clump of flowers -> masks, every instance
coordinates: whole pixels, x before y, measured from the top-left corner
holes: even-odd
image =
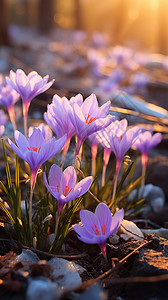
[[[17,154],[16,158],[15,185],[13,184],[10,174],[4,143],[2,141],[7,174],[9,193],[1,181],[1,185],[11,201],[13,217],[0,201],[0,205],[4,210],[21,235],[23,229],[25,241],[28,234],[30,238],[29,245],[35,240],[42,240],[43,236],[48,235],[50,228],[48,221],[50,216],[54,217],[55,227],[55,236],[50,251],[61,249],[66,234],[72,222],[72,217],[80,206],[85,208],[93,201],[99,202],[94,213],[86,209],[81,209],[80,214],[82,225],[76,224],[72,226],[80,240],[88,244],[98,244],[104,256],[106,256],[106,244],[108,237],[116,232],[124,217],[124,209],[119,209],[117,184],[119,175],[124,157],[131,146],[141,151],[143,167],[146,171],[148,152],[161,141],[161,134],[152,135],[149,131],[144,132],[137,126],[128,128],[128,123],[126,119],[115,121],[115,117],[109,114],[111,102],[109,101],[99,107],[96,95],[92,94],[84,100],[82,95],[78,94],[69,100],[65,97],[53,96],[51,104],[47,106],[47,110],[44,114],[44,118],[47,124],[41,123],[38,128],[29,127],[29,137],[27,137],[27,119],[29,107],[32,99],[48,89],[53,84],[54,80],[48,81],[48,75],[42,78],[35,70],[26,75],[23,70],[18,69],[15,74],[12,70],[6,79],[6,83],[0,83],[0,104],[6,105],[12,122],[15,129],[14,105],[20,95],[23,101],[24,130],[25,136],[17,130],[14,131],[15,144],[9,137],[8,142],[13,151]],[[19,174],[19,165],[18,156],[30,166],[30,195],[25,220],[21,213],[21,200]],[[89,136],[91,143],[92,165],[91,170],[92,176],[88,176],[90,172],[82,171],[80,167],[76,167],[76,158],[82,156],[82,146]],[[103,147],[103,167],[101,160],[102,174],[102,189],[97,188],[97,196],[94,195],[94,178],[96,174],[96,162],[98,143]],[[112,151],[115,155],[116,163],[113,181],[107,194],[110,199],[104,200],[106,170]],[[70,166],[63,170],[64,161],[69,148],[72,136],[76,137],[75,157]],[[54,156],[62,150],[62,160],[60,166],[53,164]],[[122,53],[122,49],[118,49],[117,60],[122,62],[130,53]],[[35,210],[32,214],[32,197],[36,185],[36,199]],[[4,113],[0,110],[0,124],[4,129],[5,117]],[[45,162],[45,172],[36,180],[39,169]],[[104,197],[102,203],[98,198],[100,189]],[[37,225],[33,227],[32,219]],[[123,171],[123,178],[127,176]],[[118,186],[122,186],[124,179]],[[57,138],[53,137],[53,132]],[[100,179],[95,178],[95,182]]]
[[[61,150],[65,143],[66,139],[66,135],[56,141],[54,137],[50,140],[47,142],[45,142],[43,135],[40,129],[34,128],[32,133],[28,139],[28,141],[26,138],[22,133],[16,130],[14,134],[15,140],[17,147],[9,138],[8,140],[9,144],[15,153],[25,161],[29,164],[31,172],[31,191],[29,205],[29,220],[30,230],[32,227],[32,200],[33,192],[35,185],[37,173],[40,166],[45,162],[52,157]]]

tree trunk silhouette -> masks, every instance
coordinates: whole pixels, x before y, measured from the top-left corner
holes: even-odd
[[[39,0],[38,3],[38,29],[41,34],[46,34],[50,32],[53,28],[54,24],[54,3],[57,1],[51,0]]]
[[[158,36],[159,52],[165,55],[167,55],[168,53],[168,36],[167,21],[167,17],[168,5],[167,1],[160,0],[158,4],[159,5],[158,10],[158,24],[159,28],[158,32]]]
[[[8,18],[7,11],[6,0],[0,0],[0,46],[4,45],[8,45],[10,44],[9,40],[8,31]]]
[[[79,30],[83,30],[84,28],[82,18],[82,13],[81,0],[74,0],[74,17],[76,21],[76,29]]]

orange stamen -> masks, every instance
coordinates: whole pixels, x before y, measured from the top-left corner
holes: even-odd
[[[89,121],[90,114],[85,114],[85,118],[86,124],[88,124],[92,123],[95,119],[96,118],[91,117]]]
[[[96,235],[100,235],[100,233],[98,229],[96,224],[94,224],[94,228],[95,227],[94,229],[92,225],[91,227],[92,229]]]
[[[65,197],[71,192],[72,188],[71,189],[66,185],[64,190],[63,193]]]
[[[31,146],[26,148],[30,151],[38,152],[39,153],[41,149],[41,147],[37,148],[39,147],[33,147]]]
[[[91,227],[94,232],[96,235],[100,235],[100,233],[98,229],[96,224],[94,224],[94,227],[92,226]],[[105,224],[101,225],[102,235],[105,235]],[[95,228],[94,228],[95,227]]]
[[[123,137],[123,136],[122,134],[119,138],[118,136],[118,141],[121,142],[121,141]]]
[[[57,186],[56,189],[57,187],[57,192],[58,192],[62,193],[65,197],[71,192],[72,188],[70,188],[66,185],[64,190],[62,191],[61,192],[58,184]]]
[[[105,235],[105,224],[103,224],[102,226],[101,224],[102,234]]]

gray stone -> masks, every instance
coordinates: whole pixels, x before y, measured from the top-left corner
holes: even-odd
[[[150,212],[155,211],[153,212],[158,212],[162,210],[164,206],[165,202],[165,195],[162,189],[159,187],[152,184],[148,184],[144,186],[139,188],[139,190],[135,189],[132,191],[128,197],[128,201],[130,201],[134,199],[135,197],[138,199],[145,198],[145,203],[146,205],[142,214],[143,217],[146,217]]]
[[[94,285],[89,288],[77,298],[75,299],[78,300],[91,300],[89,299],[94,300],[107,300],[107,293],[102,289],[100,285],[96,284],[97,285]]]
[[[50,260],[49,260],[48,264],[52,266],[53,270],[52,274],[51,275],[55,277],[55,280],[60,287],[65,291],[74,289],[75,288],[80,286],[82,282],[81,278],[75,267],[72,262],[66,260],[61,258],[60,258],[55,257]],[[61,278],[57,279],[58,275]]]
[[[56,300],[60,298],[60,291],[57,284],[52,282],[48,280],[33,280],[29,285],[26,294],[26,300]]]
[[[28,249],[23,249],[21,254],[15,257],[15,261],[18,262],[25,261],[29,261],[33,263],[38,263],[40,259],[38,257],[35,253]]]

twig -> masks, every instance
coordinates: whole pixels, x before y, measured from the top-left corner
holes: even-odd
[[[87,256],[87,254],[85,253],[78,255],[60,255],[52,254],[36,249],[35,248],[22,245],[23,250],[24,249],[28,249],[38,254],[40,254],[44,255],[48,257],[54,257],[63,258],[69,260],[71,260],[83,258]]]
[[[38,254],[44,255],[48,257],[54,257],[63,258],[69,260],[73,260],[83,258],[87,256],[87,253],[83,253],[78,255],[62,255],[50,254],[50,253],[39,250],[32,247],[27,246],[23,245],[20,243],[18,244],[24,249],[28,249]],[[18,243],[18,241],[13,239],[10,239],[0,238],[0,241],[7,241],[11,243],[14,242]]]
[[[113,278],[113,279],[108,281],[108,284],[112,285],[113,284],[127,283],[138,282],[146,283],[147,282],[155,282],[168,280],[168,274],[163,274],[161,275],[152,276],[146,277],[147,276],[142,277],[138,276],[134,277],[118,278]]]
[[[131,257],[131,256],[142,248],[147,246],[154,241],[151,240],[149,241],[147,241],[139,246],[126,256],[117,263],[115,267],[113,267],[101,275],[96,278],[92,279],[89,280],[83,283],[82,286],[79,287],[79,289],[84,289],[89,286],[94,284],[96,282],[106,278],[108,276],[115,271],[123,264],[126,262],[129,257]]]
[[[140,238],[145,240],[145,238],[144,237],[137,234],[127,229],[124,225],[120,224],[120,226],[124,228],[124,230],[132,234],[133,235],[134,235]]]

